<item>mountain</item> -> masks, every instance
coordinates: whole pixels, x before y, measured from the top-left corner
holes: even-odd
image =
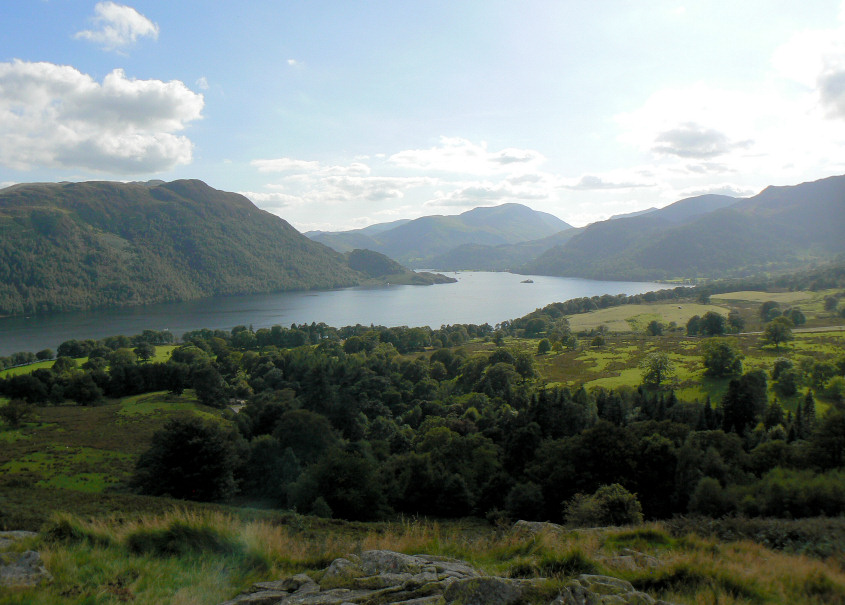
[[[796,266],[810,260],[831,258],[845,250],[845,175],[788,187],[769,187],[754,197],[743,199],[709,195],[685,199],[659,210],[638,216],[605,221],[589,225],[567,242],[551,249],[519,269],[519,273],[585,277],[600,279],[661,279],[681,277],[721,277]]]
[[[655,207],[650,207],[650,208],[638,211],[628,213],[618,214],[610,216],[607,220],[614,220],[622,218],[628,218],[638,216],[659,210]]]
[[[362,249],[357,249],[345,254],[348,266],[370,278],[374,283],[400,285],[430,285],[440,283],[456,283],[456,279],[438,274],[426,272],[417,272],[411,271],[384,255],[370,250]]]
[[[471,270],[488,271],[508,271],[518,268],[536,258],[546,251],[556,246],[561,245],[579,233],[582,229],[573,227],[544,238],[511,244],[502,244],[495,246],[479,244],[463,244],[434,257],[430,262],[430,267],[443,271]]]
[[[494,207],[479,207],[458,215],[446,216],[439,215],[423,217],[384,228],[372,226],[365,229],[316,235],[313,239],[344,252],[357,248],[366,248],[380,252],[406,265],[413,267],[429,267],[434,258],[458,246],[468,244],[492,246],[517,243],[546,237],[572,227],[551,214],[535,211],[521,204],[510,203]]]
[[[186,300],[221,294],[235,294],[348,286],[360,283],[363,276],[349,267],[342,255],[301,235],[285,221],[254,206],[246,197],[213,189],[199,180],[181,180],[172,182],[126,183],[104,182],[22,184],[0,190],[0,315]]]

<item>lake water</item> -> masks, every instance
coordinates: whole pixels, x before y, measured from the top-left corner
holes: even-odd
[[[392,286],[221,297],[188,302],[159,304],[137,307],[0,319],[0,356],[19,351],[36,351],[46,348],[56,349],[59,344],[70,339],[97,339],[116,334],[133,335],[145,329],[168,330],[179,336],[187,331],[201,328],[228,329],[238,325],[252,325],[254,329],[296,323],[322,322],[337,327],[356,324],[394,326],[438,326],[457,323],[492,324],[520,317],[547,304],[580,297],[608,294],[635,294],[666,288],[662,284],[646,282],[617,282],[489,272],[459,272],[447,274],[459,279],[457,283],[426,286]],[[535,283],[520,283],[529,277]]]

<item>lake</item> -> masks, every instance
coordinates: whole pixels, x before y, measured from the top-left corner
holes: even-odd
[[[195,301],[93,311],[59,313],[40,316],[0,318],[0,356],[19,351],[36,351],[47,348],[55,350],[60,343],[70,339],[97,339],[117,334],[134,335],[145,329],[169,330],[179,337],[187,331],[201,328],[228,329],[238,325],[252,325],[254,329],[296,323],[322,322],[337,327],[348,325],[421,326],[467,323],[492,325],[522,316],[549,303],[587,296],[624,293],[630,295],[665,288],[665,284],[646,282],[619,282],[488,272],[449,272],[458,283],[424,286],[398,286],[362,287],[333,290],[218,297]],[[520,283],[529,278],[535,283]]]

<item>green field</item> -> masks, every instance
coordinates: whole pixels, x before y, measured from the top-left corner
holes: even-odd
[[[613,332],[642,332],[651,320],[658,320],[667,325],[672,322],[681,327],[685,326],[689,319],[696,315],[702,316],[709,311],[716,311],[726,316],[730,310],[730,306],[717,304],[705,305],[694,303],[655,303],[651,304],[624,305],[571,316],[569,318],[570,325],[573,331],[578,332],[593,329],[603,325]]]
[[[7,369],[0,371],[0,378],[4,378],[18,375],[27,374],[39,369],[51,369],[56,360],[47,360]],[[178,345],[162,345],[156,347],[156,355],[148,361],[152,362],[164,362],[168,361],[173,351]],[[75,359],[78,367],[88,361],[87,357]]]

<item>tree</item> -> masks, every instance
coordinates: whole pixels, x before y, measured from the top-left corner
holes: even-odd
[[[156,350],[155,346],[148,342],[140,342],[133,351],[139,360],[147,361],[155,356]]]
[[[383,516],[388,510],[385,486],[379,475],[377,463],[364,451],[357,450],[351,446],[346,449],[336,448],[328,452],[314,464],[310,466],[290,488],[291,502],[300,510],[314,510],[318,513],[320,508],[325,508],[316,502],[321,497],[334,517],[352,520],[370,520]]]
[[[44,349],[36,353],[36,358],[39,360],[47,360],[52,359],[55,355],[52,350],[48,348],[49,349]]]
[[[701,319],[700,328],[699,330],[701,334],[708,336],[715,336],[724,335],[727,329],[726,324],[726,320],[724,316],[714,311],[708,311]]]
[[[802,325],[806,323],[806,317],[801,310],[797,307],[790,309],[783,315],[786,317],[796,326]]]
[[[9,426],[13,428],[17,428],[30,417],[32,411],[31,406],[24,401],[19,399],[13,399],[5,405],[0,407],[0,418]]]
[[[538,343],[537,354],[539,355],[543,355],[547,353],[551,350],[551,345],[548,339],[544,338]]]
[[[779,351],[779,345],[793,339],[792,329],[792,323],[788,318],[781,316],[774,319],[765,325],[761,342],[764,344],[773,344]]]
[[[728,319],[728,323],[731,329],[731,333],[741,333],[745,326],[745,321],[739,311],[734,309],[729,312]]]
[[[715,377],[722,377],[741,374],[742,370],[742,356],[735,348],[732,343],[724,339],[713,339],[705,342],[702,347],[703,351],[703,363],[706,369],[705,375]]]
[[[693,315],[688,321],[686,325],[686,331],[688,336],[695,336],[699,334],[701,329],[701,317],[698,315]]]
[[[780,309],[780,304],[775,301],[766,301],[761,304],[759,311],[760,318],[765,322],[768,322],[781,314]]]
[[[653,336],[659,336],[663,334],[663,324],[657,320],[652,320],[647,326],[645,330],[648,335]]]
[[[195,416],[185,416],[169,421],[163,429],[154,433],[150,448],[140,456],[136,464],[132,483],[141,492],[150,495],[169,495],[175,498],[202,501],[214,501],[226,499],[236,492],[234,472],[238,462],[236,451],[236,434],[223,428],[219,423],[205,420]]]
[[[661,383],[670,378],[674,375],[674,365],[664,351],[649,353],[640,363],[640,367],[643,371],[642,374],[643,384],[653,387],[659,387]]]
[[[515,358],[514,368],[521,377],[523,382],[530,378],[533,378],[536,374],[533,357],[529,352],[518,352]]]

